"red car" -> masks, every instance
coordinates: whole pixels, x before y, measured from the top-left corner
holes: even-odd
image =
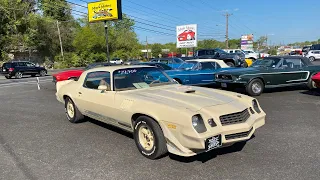
[[[319,89],[320,87],[320,73],[315,74],[312,78],[313,82],[315,82],[316,85]]]
[[[195,40],[195,32],[194,32],[191,30],[185,30],[184,32],[178,35],[178,40],[180,41]]]
[[[61,81],[68,80],[73,78],[77,78],[81,76],[82,72],[84,72],[86,70],[91,69],[97,67],[107,66],[111,66],[115,64],[112,63],[103,62],[101,63],[94,63],[87,66],[86,68],[77,70],[70,70],[57,73],[52,75],[53,79],[53,83],[54,81],[55,83]]]

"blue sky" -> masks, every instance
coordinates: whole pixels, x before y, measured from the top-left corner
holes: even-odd
[[[320,24],[318,18],[319,14],[320,0],[311,0],[307,1],[295,0],[226,0],[222,1],[214,0],[141,0],[137,1],[133,0],[122,0],[122,6],[123,12],[129,15],[137,21],[136,25],[136,29],[140,42],[144,43],[147,36],[148,42],[153,43],[157,42],[161,43],[172,42],[176,42],[175,33],[175,28],[177,25],[192,24],[198,24],[198,35],[199,39],[211,38],[224,41],[226,18],[222,15],[227,12],[232,14],[229,19],[229,38],[240,38],[242,34],[249,34],[253,33],[256,38],[264,35],[268,35],[270,44],[290,43],[309,40],[310,41],[316,40],[320,38]],[[68,0],[86,6],[85,2],[90,0]],[[86,12],[85,8],[77,6],[73,6],[76,11]]]

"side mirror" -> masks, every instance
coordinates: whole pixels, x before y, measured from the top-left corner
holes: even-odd
[[[98,90],[101,90],[101,92],[108,91],[110,91],[110,86],[108,85],[99,85],[98,88]]]

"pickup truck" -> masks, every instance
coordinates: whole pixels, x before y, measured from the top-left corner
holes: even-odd
[[[196,51],[195,57],[197,58],[216,59],[223,60],[228,66],[233,67],[247,67],[247,63],[245,61],[245,55],[242,53],[227,53],[227,52],[223,50],[218,48],[213,48],[215,49],[200,49]]]

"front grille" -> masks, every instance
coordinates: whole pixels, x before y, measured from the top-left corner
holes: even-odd
[[[217,79],[226,80],[232,80],[232,76],[230,75],[218,74],[217,77]]]
[[[238,133],[233,134],[225,135],[226,140],[234,139],[246,137],[250,134],[253,129],[252,127],[249,131]]]
[[[239,112],[225,115],[221,116],[220,117],[220,121],[223,126],[228,125],[242,123],[246,121],[250,116],[250,114],[248,110],[249,109],[245,109],[244,111]]]

